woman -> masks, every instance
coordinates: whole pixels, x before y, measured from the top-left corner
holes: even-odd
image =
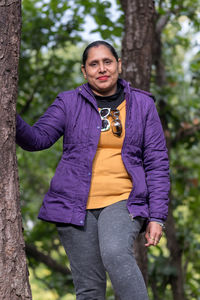
[[[169,174],[168,157],[162,127],[151,94],[130,87],[129,83],[118,78],[121,71],[121,62],[114,48],[105,41],[96,41],[87,46],[83,54],[82,71],[87,83],[74,90],[60,93],[54,102],[32,128],[17,116],[17,143],[23,148],[30,151],[35,151],[48,148],[53,144],[63,135],[63,154],[42,205],[39,215],[40,219],[56,223],[59,235],[69,259],[74,283],[78,300],[104,300],[106,287],[106,270],[109,275],[115,291],[119,298],[123,300],[143,300],[148,299],[146,288],[140,271],[135,261],[133,253],[133,244],[137,236],[146,223],[146,246],[157,245],[162,235],[162,227],[167,215],[168,206]]]

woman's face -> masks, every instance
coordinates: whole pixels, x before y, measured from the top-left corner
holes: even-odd
[[[88,53],[88,58],[87,58],[85,66],[82,66],[82,71],[84,76],[87,80],[90,85],[93,92],[98,95],[103,96],[109,96],[115,93],[117,88],[117,83],[118,77],[121,72],[121,60],[116,61],[116,59],[111,52],[107,47],[103,45],[99,45],[91,48]]]

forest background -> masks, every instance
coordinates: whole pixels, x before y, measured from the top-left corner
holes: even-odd
[[[200,94],[199,85],[200,73],[199,30],[200,0],[166,1],[157,0],[155,3],[157,18],[155,25],[160,25],[160,53],[153,61],[150,90],[155,96],[157,100],[156,104],[164,127],[169,149],[172,183],[170,213],[166,233],[159,245],[148,250],[148,266],[149,292],[151,300],[178,300],[175,296],[173,282],[181,280],[177,285],[184,290],[184,299],[193,300],[200,299],[200,235],[199,231],[200,199],[200,148],[199,139],[200,119],[199,115],[200,103],[199,98]],[[44,112],[60,91],[71,89],[83,83],[83,78],[80,71],[81,57],[82,51],[87,43],[96,39],[105,39],[110,42],[121,52],[122,39],[124,32],[124,13],[121,5],[124,1],[101,1],[83,0],[68,1],[46,0],[22,0],[22,29],[21,52],[19,75],[19,93],[17,105],[17,111],[29,124],[33,124]],[[71,300],[75,299],[68,261],[58,239],[56,230],[54,225],[36,220],[43,196],[47,190],[62,152],[62,139],[50,149],[36,153],[29,153],[17,148],[20,183],[21,206],[32,293],[34,300]],[[108,300],[115,299],[109,283],[107,295]],[[179,265],[175,260],[179,257]]]

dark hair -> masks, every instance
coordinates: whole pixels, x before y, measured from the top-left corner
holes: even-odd
[[[117,61],[117,63],[119,58],[117,53],[113,46],[108,43],[108,42],[100,40],[96,41],[95,41],[89,44],[85,49],[82,56],[82,63],[84,67],[87,60],[89,51],[89,50],[94,47],[98,47],[98,46],[102,45],[108,48],[113,55]]]

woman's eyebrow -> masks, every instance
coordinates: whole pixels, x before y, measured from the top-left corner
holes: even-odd
[[[89,64],[94,63],[98,63],[98,60],[91,60],[89,63]]]
[[[93,59],[95,60],[91,60],[89,63],[89,64],[93,63],[97,63],[102,59],[97,60],[99,59]],[[113,60],[109,57],[106,57],[101,60],[105,61],[107,60],[111,61]]]

